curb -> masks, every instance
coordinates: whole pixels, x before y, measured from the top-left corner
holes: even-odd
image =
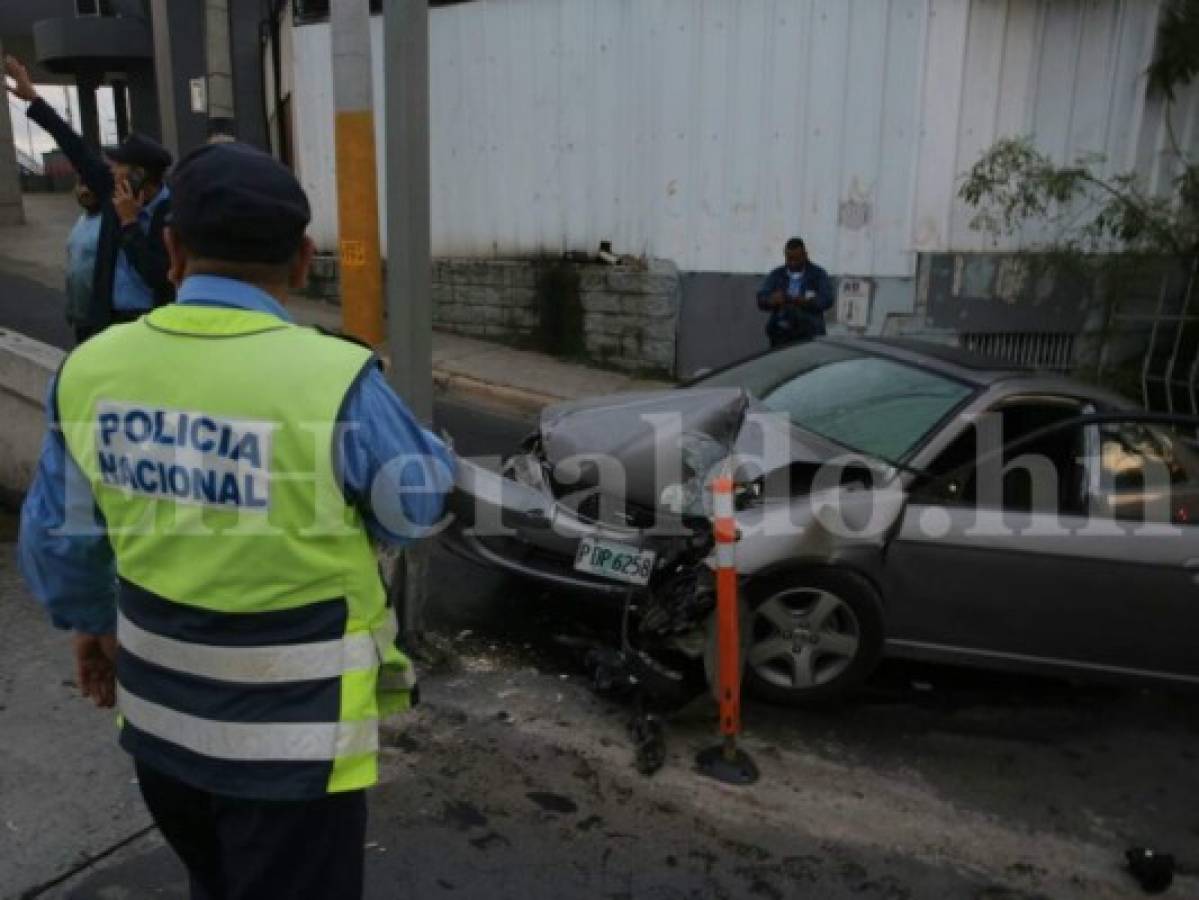
[[[435,389],[443,393],[457,395],[490,407],[498,408],[520,416],[529,417],[538,415],[545,406],[571,399],[521,388],[496,384],[450,370],[434,367],[432,374]]]
[[[65,356],[64,351],[14,331],[0,328],[0,422],[4,423],[0,431],[0,504],[9,507],[27,490],[36,470],[46,427],[45,402],[47,387]]]

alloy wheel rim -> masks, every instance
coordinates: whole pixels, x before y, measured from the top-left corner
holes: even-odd
[[[748,650],[748,664],[764,682],[784,689],[802,690],[830,683],[844,673],[856,657],[861,643],[861,629],[857,616],[846,602],[832,592],[818,588],[791,588],[772,595],[755,610],[752,626],[752,640]]]

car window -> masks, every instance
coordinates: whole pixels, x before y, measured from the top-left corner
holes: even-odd
[[[701,380],[703,386],[736,386],[745,388],[771,410],[785,412],[796,425],[856,451],[891,461],[902,461],[940,421],[972,393],[972,387],[948,377],[896,361],[822,343],[813,343],[766,355]]]
[[[1088,426],[1093,456],[1089,489],[1089,507],[1093,515],[1125,521],[1165,524],[1199,524],[1199,448],[1194,431],[1162,425],[1137,422],[1116,422]]]
[[[975,502],[975,478],[974,465],[977,458],[977,433],[974,425],[967,425],[955,439],[925,469],[927,476],[918,486],[913,496],[917,502],[972,506]]]
[[[984,439],[980,459],[998,462],[995,470],[984,470],[980,486],[979,428],[969,424],[926,470],[931,476],[915,494],[921,502],[1000,508],[1008,512],[1078,514],[1084,513],[1086,472],[1082,462],[1085,452],[1084,430],[1077,424],[1054,426],[1076,418],[1081,411],[1078,405],[1029,401],[1009,403],[994,411],[1002,430]],[[992,486],[984,482],[988,477],[996,478]]]

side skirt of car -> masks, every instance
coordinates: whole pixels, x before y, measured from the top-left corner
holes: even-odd
[[[1088,680],[1121,683],[1141,682],[1153,680],[1178,686],[1199,687],[1199,677],[1195,677],[1165,672],[1078,661],[932,643],[888,637],[885,641],[884,654],[889,657],[975,666],[981,668],[1063,676],[1072,676]]]

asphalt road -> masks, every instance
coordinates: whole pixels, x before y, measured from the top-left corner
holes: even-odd
[[[73,343],[73,333],[64,318],[65,299],[62,293],[21,275],[0,271],[0,329],[9,329],[57,347],[70,347]]]

